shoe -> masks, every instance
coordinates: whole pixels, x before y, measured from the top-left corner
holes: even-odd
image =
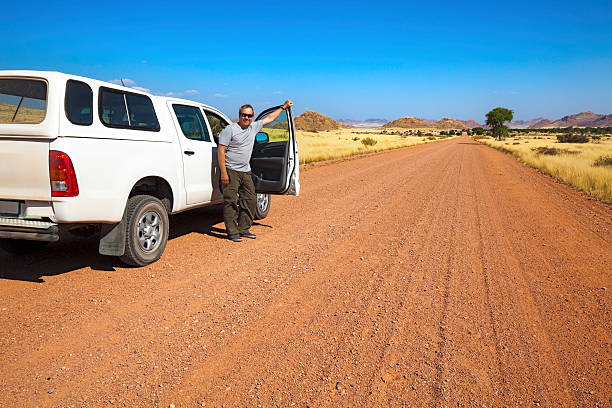
[[[238,235],[230,235],[229,234],[228,239],[234,242],[241,242],[242,240],[242,238]]]
[[[256,235],[250,232],[246,232],[248,233],[239,234],[243,237],[249,238],[252,239],[256,239]]]

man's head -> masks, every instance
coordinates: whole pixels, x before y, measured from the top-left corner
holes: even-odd
[[[250,104],[246,104],[241,106],[239,110],[239,114],[238,123],[241,128],[244,129],[248,128],[251,123],[253,120],[254,112],[253,108]]]

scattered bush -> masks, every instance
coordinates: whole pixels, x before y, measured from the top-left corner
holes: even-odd
[[[589,138],[587,135],[581,134],[567,133],[569,134],[563,134],[557,135],[557,141],[560,143],[585,143],[589,142]]]
[[[432,136],[427,136],[427,139],[430,140],[436,140],[437,138],[435,136],[431,135]]]
[[[569,154],[578,154],[581,152],[579,151],[550,147],[542,146],[543,147],[532,148],[532,151],[536,152],[536,154],[552,155]]]
[[[609,156],[605,155],[598,158],[598,159],[594,161],[593,166],[612,166],[612,156]]]
[[[372,146],[376,144],[377,144],[377,140],[371,137],[367,137],[363,139],[360,142],[366,146]]]
[[[351,140],[355,141],[359,141],[361,139],[359,137],[355,137]]]

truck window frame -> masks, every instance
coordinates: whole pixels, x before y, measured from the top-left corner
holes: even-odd
[[[69,121],[71,123],[78,126],[89,126],[93,124],[93,112],[94,108],[93,103],[93,90],[90,85],[85,82],[72,79],[68,79],[66,83],[66,87],[64,101],[64,112],[66,117]],[[86,85],[88,87],[91,94],[90,101],[90,108],[89,123],[78,123],[73,121],[69,114],[68,107],[68,88],[70,83],[77,83]]]
[[[98,115],[101,123],[106,127],[112,128],[134,130],[156,132],[160,132],[161,128],[157,114],[155,110],[155,107],[151,99],[146,95],[114,88],[101,86],[99,89],[98,96]],[[153,113],[157,122],[157,127],[139,127],[128,125],[117,125],[106,123],[103,118],[102,97],[104,92],[119,94],[123,95],[126,106],[126,112],[128,116],[128,122],[129,120],[130,112],[126,100],[126,95],[132,95],[147,98],[151,103],[153,109]]]

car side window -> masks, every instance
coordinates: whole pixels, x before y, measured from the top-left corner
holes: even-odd
[[[107,88],[101,88],[99,99],[99,111],[100,119],[105,126],[140,130],[157,131],[161,130],[159,124],[152,101],[146,95],[136,94],[119,90]]]
[[[212,134],[215,142],[218,146],[219,135],[223,129],[229,125],[229,123],[218,115],[212,112],[205,111],[206,116],[211,129]]]
[[[132,128],[145,129],[159,129],[159,125],[152,102],[146,95],[132,94],[127,93],[126,96],[126,102],[130,118],[130,125]]]
[[[83,82],[74,80],[68,80],[66,84],[65,103],[65,110],[66,116],[71,123],[84,126],[91,125],[93,120],[93,93],[91,87],[87,84]]]
[[[200,109],[197,107],[189,106],[185,105],[173,104],[173,109],[174,111],[184,136],[191,140],[210,141],[210,136],[203,116]]]

